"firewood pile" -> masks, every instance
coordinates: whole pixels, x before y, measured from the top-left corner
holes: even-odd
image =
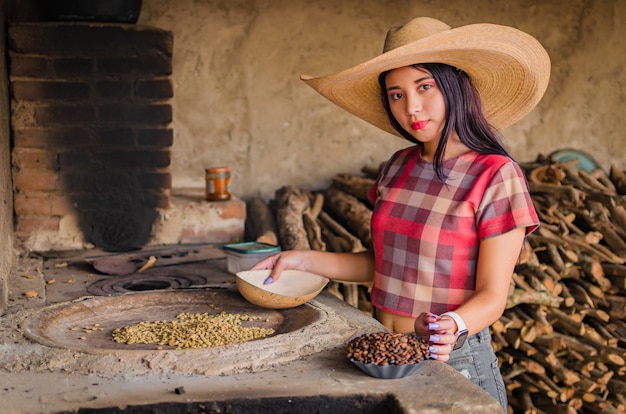
[[[578,166],[578,160],[561,162],[539,155],[535,161],[521,164],[528,180],[530,192],[541,222],[540,228],[528,237],[513,277],[506,309],[502,317],[491,326],[494,347],[499,358],[509,397],[509,413],[626,413],[626,197],[626,173],[612,165],[608,174],[600,168],[590,172]],[[334,177],[331,186],[324,191],[312,192],[289,186],[281,187],[269,204],[258,198],[248,201],[247,239],[280,244],[283,250],[308,249],[342,252],[356,252],[371,248],[369,229],[371,207],[366,197],[380,168],[364,168],[362,176],[343,174]],[[368,286],[332,282],[328,288],[335,295],[365,312],[372,313]]]

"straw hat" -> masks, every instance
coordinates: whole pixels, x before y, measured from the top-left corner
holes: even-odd
[[[391,125],[382,104],[378,75],[384,71],[419,63],[444,63],[465,71],[480,94],[486,118],[497,131],[511,125],[529,113],[541,99],[547,87],[550,75],[550,59],[546,51],[535,38],[515,28],[492,24],[475,24],[454,28],[436,19],[419,16],[403,26],[389,29],[382,54],[368,61],[338,73],[316,78],[302,74],[301,79],[328,99],[349,112],[383,130],[395,135],[399,135]]]

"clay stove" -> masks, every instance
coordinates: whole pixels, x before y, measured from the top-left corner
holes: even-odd
[[[0,319],[0,368],[6,375],[0,375],[0,395],[5,413],[127,412],[148,413],[158,411],[194,413],[219,412],[260,413],[479,413],[492,413],[500,408],[494,400],[447,365],[426,360],[415,373],[403,379],[383,380],[369,377],[347,360],[345,346],[351,338],[362,333],[380,331],[383,327],[368,315],[325,291],[309,303],[290,310],[276,311],[251,307],[237,292],[233,276],[227,272],[225,257],[172,266],[167,273],[186,276],[201,283],[183,289],[160,289],[94,294],[88,290],[100,280],[120,277],[98,274],[85,261],[85,253],[66,254],[53,258],[31,258],[23,262],[12,277],[11,283],[17,292],[31,290],[39,292],[35,299],[14,294],[10,311]],[[152,346],[127,347],[111,343],[108,336],[109,330],[134,321],[168,318],[181,309],[203,312],[243,310],[261,314],[278,328],[274,336],[237,345],[194,350],[156,349]],[[81,323],[92,327],[97,321],[106,329],[83,341],[78,337],[91,335],[70,330]],[[154,267],[144,272],[158,281],[166,268]]]

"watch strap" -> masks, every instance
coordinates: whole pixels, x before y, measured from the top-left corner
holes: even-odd
[[[457,334],[462,331],[467,330],[466,324],[465,323],[461,316],[456,313],[457,312],[450,311],[442,314],[439,316],[447,316],[454,320],[456,322],[457,326]]]

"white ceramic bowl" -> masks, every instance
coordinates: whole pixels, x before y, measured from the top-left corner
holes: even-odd
[[[271,272],[268,268],[263,270],[251,270],[238,272],[236,281],[237,287],[242,296],[251,303],[264,308],[279,309],[291,308],[304,304],[318,295],[330,280],[320,275],[298,270],[284,270],[278,280],[265,286],[264,282]]]

